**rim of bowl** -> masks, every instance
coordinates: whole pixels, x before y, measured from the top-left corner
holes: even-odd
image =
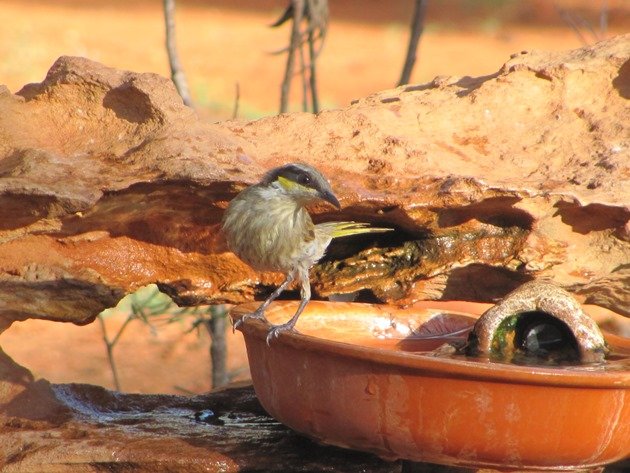
[[[607,365],[574,365],[558,367],[519,365],[489,361],[481,362],[475,360],[430,356],[409,352],[397,351],[376,347],[366,347],[351,343],[333,340],[296,332],[285,332],[271,342],[270,350],[279,345],[292,347],[301,350],[317,351],[335,356],[363,360],[404,369],[412,369],[421,374],[433,377],[449,377],[461,379],[500,382],[507,384],[518,384],[609,389],[630,389],[630,370],[622,368],[605,369]],[[345,302],[311,301],[308,310],[300,317],[308,317],[312,310],[322,311],[347,307],[356,310],[370,311],[378,313],[384,305]],[[239,328],[246,337],[250,335],[265,342],[269,324],[261,320],[249,319]],[[278,301],[271,304],[267,310],[267,316],[297,308],[298,301]],[[258,303],[248,303],[232,308],[230,312],[232,319],[238,319],[246,313],[250,313],[258,307]],[[438,301],[425,301],[420,308],[443,310],[449,306]],[[400,309],[393,306],[392,310],[403,313],[419,306],[415,305],[410,308]],[[476,318],[480,314],[447,310]],[[471,303],[477,312],[484,304]]]

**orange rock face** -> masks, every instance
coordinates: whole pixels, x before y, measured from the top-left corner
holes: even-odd
[[[428,298],[491,301],[532,278],[548,277],[585,300],[630,316],[630,184],[630,112],[630,36],[625,35],[585,48],[560,54],[533,52],[517,54],[494,75],[479,78],[439,77],[431,83],[388,90],[360,100],[345,109],[312,114],[288,114],[251,122],[203,123],[180,99],[169,80],[155,75],[120,72],[82,58],[60,57],[41,84],[29,84],[14,96],[4,89],[0,94],[0,328],[30,317],[86,323],[133,289],[155,282],[181,304],[246,301],[264,296],[282,276],[255,273],[226,250],[218,228],[226,203],[245,185],[255,182],[267,168],[297,159],[315,165],[329,177],[343,206],[340,216],[324,205],[312,209],[316,219],[351,219],[395,227],[395,233],[338,242],[312,273],[316,296],[356,292],[359,299],[408,302]]]

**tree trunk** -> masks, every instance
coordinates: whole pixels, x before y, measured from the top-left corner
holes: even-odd
[[[227,370],[227,345],[226,336],[227,316],[224,306],[214,306],[211,311],[211,319],[206,321],[205,325],[211,338],[210,353],[212,374],[211,372],[212,389],[227,385],[229,381]]]

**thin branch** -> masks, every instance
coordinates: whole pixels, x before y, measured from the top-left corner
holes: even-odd
[[[269,52],[268,54],[276,56],[277,55],[281,55],[290,50],[290,46],[287,46],[280,49],[274,50]],[[305,44],[308,40],[308,32],[310,31],[300,32],[300,40],[299,44]],[[316,30],[315,40],[322,39],[323,44],[322,32],[320,30]],[[318,55],[322,48],[321,43],[319,49],[316,51]],[[315,29],[312,30],[315,31]]]
[[[97,318],[100,323],[102,334],[103,339],[106,346],[108,361],[113,378],[114,385],[116,390],[120,392],[120,384],[117,370],[115,362],[113,355],[113,349],[114,345],[111,341],[110,343],[107,333],[105,322],[103,317],[100,314]]]
[[[302,108],[303,112],[308,112],[308,94],[309,82],[306,75],[306,62],[304,52],[304,44],[302,41],[299,45],[300,74],[302,81]]]
[[[240,85],[238,81],[235,84],[235,98],[232,119],[236,119],[238,115],[239,106],[240,98]]]
[[[315,37],[314,33],[312,29],[310,29],[308,35],[309,54],[310,78],[310,86],[312,102],[312,107],[313,113],[318,113],[320,109],[319,108],[319,104],[317,88],[316,71],[316,62],[318,53],[315,49]]]
[[[314,42],[321,39],[319,47],[314,54],[314,58],[318,57],[323,48],[328,29],[329,19],[329,15],[328,0],[307,0],[308,4],[307,12],[308,18],[308,39]]]
[[[579,39],[582,44],[586,46],[590,43],[585,36],[581,33],[580,27],[573,14],[567,10],[561,8],[556,6],[558,12],[560,16],[565,22],[574,32]]]
[[[178,56],[175,38],[175,20],[174,16],[175,4],[175,0],[163,0],[166,35],[166,47],[168,55],[172,81],[175,85],[179,94],[182,98],[185,105],[192,106],[193,104],[185,75]]]
[[[294,75],[300,75],[302,82],[302,107],[304,111],[308,111],[309,102],[308,98],[310,89],[311,104],[315,113],[319,112],[319,104],[317,90],[317,81],[316,60],[322,49],[328,26],[329,12],[327,0],[290,0],[288,6],[278,20],[270,26],[277,27],[292,19],[292,27],[290,41],[288,46],[271,54],[287,52],[287,62],[284,78],[281,87],[281,100],[280,113],[287,112],[291,80]],[[295,53],[299,53],[300,67],[295,73]],[[306,64],[304,48],[308,43],[309,59],[308,65]],[[301,27],[304,19],[307,26],[303,32]],[[321,39],[318,49],[315,42]],[[309,73],[308,80],[306,74],[307,68]]]
[[[135,317],[132,315],[128,315],[126,319],[114,338],[110,343],[112,347],[116,345],[119,339],[127,326]]]
[[[401,76],[397,86],[400,86],[409,83],[414,66],[416,61],[418,44],[424,28],[424,20],[426,12],[427,0],[416,0],[412,18],[410,38],[405,62]]]
[[[293,17],[292,29],[289,48],[287,55],[287,60],[284,78],[281,87],[281,94],[280,113],[285,113],[288,109],[290,86],[293,73],[295,58],[295,49],[299,44],[301,39],[300,26],[304,9],[304,0],[291,0],[293,9],[292,13]]]

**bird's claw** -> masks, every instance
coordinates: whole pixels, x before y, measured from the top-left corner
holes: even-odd
[[[264,313],[263,311],[258,311],[258,310],[250,314],[245,314],[239,319],[233,322],[233,332],[234,332],[248,319],[256,319],[261,320],[264,322],[268,323],[267,319],[265,318]]]
[[[296,331],[294,328],[294,324],[288,323],[273,326],[269,330],[267,334],[266,341],[268,347],[274,339],[278,337],[280,333],[292,331]]]

